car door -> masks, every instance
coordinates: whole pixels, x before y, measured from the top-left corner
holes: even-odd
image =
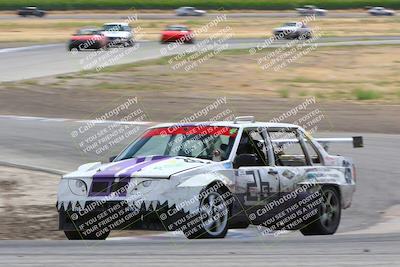
[[[272,169],[278,177],[280,186],[279,192],[281,196],[294,190],[299,185],[297,184],[304,180],[305,174],[310,168],[315,168],[312,164],[312,160],[306,148],[303,133],[296,128],[278,127],[268,128],[268,137],[270,141],[270,145],[269,149],[272,153],[272,157],[274,161]]]
[[[236,156],[243,154],[254,154],[258,157],[256,163],[251,166],[240,166],[235,169],[235,190],[243,207],[250,212],[251,209],[265,205],[270,199],[278,196],[279,192],[279,180],[276,172],[271,164],[271,154],[267,147],[267,134],[266,129],[262,127],[256,128],[247,128],[243,129],[236,152]]]

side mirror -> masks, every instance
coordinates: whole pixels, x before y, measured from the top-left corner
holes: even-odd
[[[233,163],[233,167],[236,169],[243,166],[258,166],[257,157],[255,154],[241,154],[236,156]]]
[[[109,162],[113,162],[117,156],[112,156],[109,158]]]

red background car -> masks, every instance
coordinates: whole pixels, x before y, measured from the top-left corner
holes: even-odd
[[[99,29],[80,29],[71,37],[69,42],[68,49],[70,50],[75,49],[79,50],[92,49],[97,49],[106,48],[109,42],[107,37],[104,36]]]
[[[193,31],[188,29],[186,26],[178,25],[170,25],[172,26],[167,26],[167,28],[163,31],[162,32],[161,43],[172,42],[179,41],[183,43],[192,43],[194,42]]]

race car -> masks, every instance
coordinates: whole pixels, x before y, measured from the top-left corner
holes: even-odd
[[[383,7],[373,7],[367,10],[370,15],[377,16],[391,16],[395,15],[395,11],[390,9],[387,9]]]
[[[46,15],[46,11],[38,9],[38,8],[34,6],[29,6],[31,7],[25,7],[18,10],[17,9],[17,13],[18,15],[23,17],[30,16],[42,17]]]
[[[274,29],[273,32],[275,38],[280,39],[308,39],[312,37],[312,31],[305,23],[301,22],[288,22],[279,27]]]
[[[206,11],[202,10],[199,10],[193,7],[181,7],[175,10],[177,16],[202,16],[206,14]]]
[[[300,8],[296,8],[296,9],[300,15],[306,16],[315,15],[320,16],[324,16],[326,15],[328,11],[324,9],[318,8],[316,6],[310,5],[305,5],[305,6]]]
[[[68,50],[71,50],[70,51],[75,49],[79,51],[81,50],[92,49],[98,49],[107,48],[109,43],[108,38],[103,35],[100,30],[101,29],[91,28],[84,28],[86,29],[81,29],[76,32],[70,39],[68,43]]]
[[[264,226],[265,231],[290,230],[299,229],[305,235],[329,235],[335,233],[340,223],[341,210],[350,207],[356,184],[355,166],[350,158],[329,154],[325,148],[330,144],[352,142],[355,147],[363,147],[362,137],[313,139],[303,128],[292,124],[257,122],[250,115],[223,122],[175,123],[161,124],[148,129],[109,163],[94,162],[82,165],[77,170],[62,176],[59,185],[56,205],[59,213],[59,229],[63,231],[68,239],[105,239],[112,230],[143,229],[169,231],[182,231],[188,239],[213,238],[224,238],[230,228],[247,228],[250,224]]]
[[[188,43],[193,43],[194,41],[193,31],[182,25],[171,25],[166,27],[166,29],[162,31],[161,36],[161,43],[173,42]]]
[[[133,38],[133,31],[131,27],[130,27],[128,23],[122,23],[117,22],[113,23],[106,23],[103,25],[102,34],[107,37],[110,43],[110,45],[113,45],[134,46],[135,42]]]

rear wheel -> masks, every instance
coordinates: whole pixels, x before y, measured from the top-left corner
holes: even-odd
[[[318,211],[318,213],[311,221],[308,225],[300,230],[303,235],[331,235],[335,233],[340,223],[341,213],[341,201],[339,191],[334,187],[328,186],[330,187],[323,187],[321,190],[322,197],[323,199]]]
[[[65,236],[69,239],[67,240],[105,240],[108,236],[110,232],[110,231],[105,232],[98,236],[97,237],[96,233],[92,233],[88,235],[84,235],[82,232],[78,231],[64,231]]]

